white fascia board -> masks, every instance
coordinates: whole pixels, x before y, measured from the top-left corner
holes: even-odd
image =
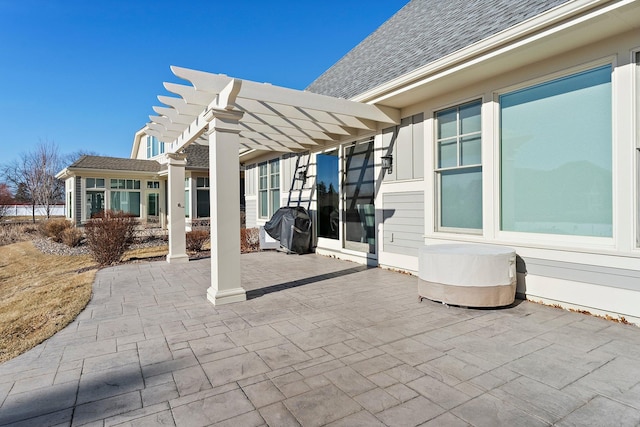
[[[69,172],[69,176],[78,175],[82,176],[86,174],[95,175],[95,176],[108,178],[115,177],[119,177],[123,175],[128,176],[134,176],[138,177],[149,176],[157,176],[160,172],[140,171],[125,170],[115,169],[105,169],[83,168],[67,168]]]
[[[559,6],[532,18],[464,48],[356,96],[350,99],[360,102],[371,104],[379,103],[392,96],[397,95],[425,82],[425,80],[432,81],[442,76],[451,74],[448,71],[456,65],[467,66],[495,56],[495,51],[510,44],[514,47],[522,45],[527,37],[563,22],[565,26],[571,25],[571,18],[597,7],[610,3],[610,0],[575,0]],[[610,7],[617,8],[632,3],[637,0],[627,0],[618,2]],[[596,12],[595,16],[601,14]]]
[[[65,168],[59,172],[55,175],[55,178],[61,180],[66,179],[70,177],[76,175],[72,172],[68,170],[70,169],[67,168]]]

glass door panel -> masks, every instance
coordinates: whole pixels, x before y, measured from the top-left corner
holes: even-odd
[[[104,210],[104,192],[86,192],[86,211],[87,219],[91,219],[96,215]]]
[[[316,182],[318,218],[317,231],[317,236],[337,240],[339,237],[339,154],[338,149],[317,155],[317,177]]]
[[[147,204],[147,223],[159,224],[160,220],[159,193],[148,193]]]
[[[373,140],[345,147],[344,156],[344,177],[343,184],[344,206],[343,216],[344,222],[344,248],[369,253],[375,253],[376,249],[375,210],[374,201],[375,195],[374,150]]]

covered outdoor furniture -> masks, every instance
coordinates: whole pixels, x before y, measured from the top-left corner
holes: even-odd
[[[311,220],[307,210],[301,207],[282,207],[275,212],[270,220],[264,226],[264,230],[274,239],[280,241],[280,246],[290,253],[303,254],[309,252],[311,236]]]
[[[494,307],[512,304],[515,298],[516,282],[516,252],[511,248],[500,246],[473,244],[440,244],[425,246],[419,250],[419,272],[418,291],[420,299],[424,298],[449,304],[470,307]]]

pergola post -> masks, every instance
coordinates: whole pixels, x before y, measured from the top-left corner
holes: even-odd
[[[208,136],[209,144],[211,253],[211,285],[207,292],[207,299],[215,305],[218,305],[246,300],[246,291],[241,287],[240,268],[240,199],[238,155],[239,151],[240,133],[239,120],[244,116],[242,112],[220,109],[210,109],[206,118],[209,122]]]
[[[168,213],[169,251],[166,259],[168,263],[188,262],[189,258],[186,252],[186,247],[185,194],[184,188],[186,160],[183,154],[170,153],[166,154],[168,170]]]

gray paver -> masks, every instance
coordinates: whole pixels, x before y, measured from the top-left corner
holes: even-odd
[[[472,310],[416,301],[416,277],[312,255],[289,257],[275,252],[242,255],[243,286],[249,291],[277,286],[276,292],[258,292],[245,302],[215,307],[206,300],[210,263],[208,259],[177,265],[160,262],[123,265],[98,271],[92,300],[82,314],[65,329],[32,350],[0,365],[0,424],[31,425],[216,425],[227,426],[298,425],[369,426],[380,425],[473,426],[492,425],[636,425],[640,420],[640,329],[526,302],[502,310]]]

